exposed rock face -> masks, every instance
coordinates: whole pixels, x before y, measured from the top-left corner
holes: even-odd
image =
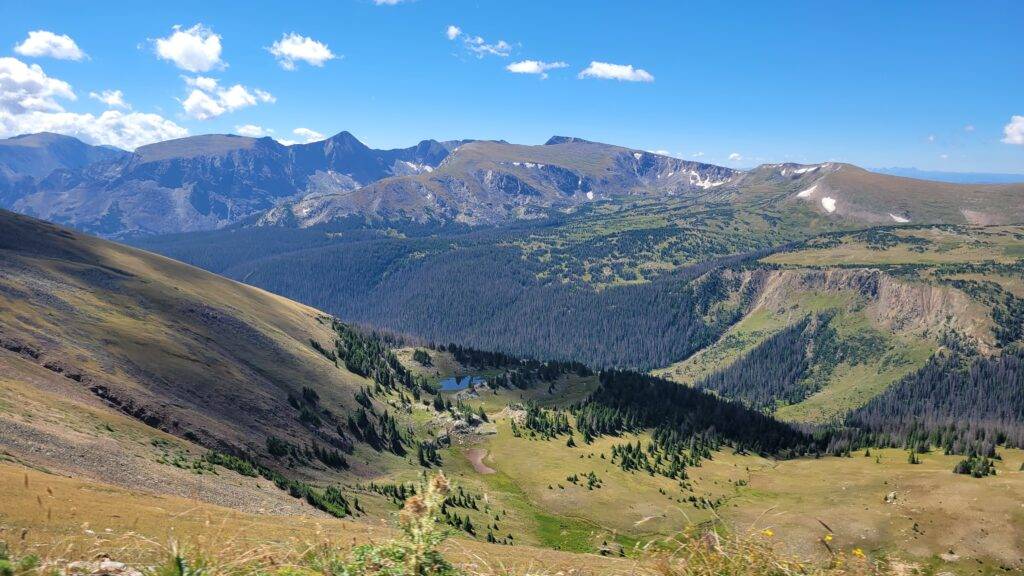
[[[951,184],[876,174],[848,164],[767,164],[746,172],[572,137],[554,136],[541,146],[514,145],[501,141],[423,141],[413,147],[389,150],[370,149],[347,131],[322,141],[285,147],[271,138],[256,139],[231,135],[203,135],[143,146],[133,153],[87,145],[75,139],[51,134],[31,135],[0,141],[0,206],[111,237],[214,229],[251,218],[262,225],[307,226],[355,216],[371,221],[407,220],[491,224],[573,210],[589,203],[639,196],[647,198],[690,197],[731,202],[739,210],[812,213],[818,220],[874,225],[918,223],[985,224],[1018,222],[1024,219],[1024,184],[999,185]]]
[[[51,133],[40,133],[18,136],[0,141],[0,206],[8,206],[19,198],[33,191],[39,182],[55,170],[69,170],[78,169],[93,163],[107,161],[123,157],[129,153],[114,148],[101,146],[90,146],[74,138]]]
[[[720,193],[739,174],[732,169],[568,137],[554,137],[542,146],[522,146],[499,142],[475,142],[459,144],[435,169],[382,180],[353,192],[322,196],[314,201],[307,197],[294,204],[289,211],[296,219],[285,218],[286,211],[260,220],[261,224],[294,224],[308,226],[354,215],[383,220],[407,218],[418,221],[451,220],[473,224],[493,224],[511,219],[543,216],[552,210],[570,210],[590,202],[624,196],[660,197],[695,194],[704,195]]]
[[[852,293],[860,297],[858,303],[877,324],[895,332],[916,333],[930,332],[933,337],[948,329],[953,329],[977,339],[984,349],[993,346],[991,318],[983,307],[961,291],[945,286],[899,280],[877,269],[829,269],[825,270],[759,270],[748,274],[758,276],[761,287],[753,307],[780,308],[786,306],[796,292]]]
[[[60,136],[60,149],[67,148],[72,152],[41,154],[20,162],[8,162],[13,168],[0,168],[0,206],[10,206],[16,210],[107,236],[176,232],[217,228],[270,209],[284,200],[305,196],[345,192],[392,175],[431,171],[446,157],[450,148],[460,144],[425,141],[409,149],[375,150],[367,147],[345,131],[325,141],[287,147],[269,138],[256,139],[230,135],[207,135],[169,141],[141,147],[134,154],[86,145],[75,139]],[[4,165],[5,151],[18,148],[10,144],[0,147],[0,167]]]

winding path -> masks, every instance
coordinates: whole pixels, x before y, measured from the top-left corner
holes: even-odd
[[[494,474],[496,471],[483,463],[483,459],[487,456],[488,450],[481,448],[472,448],[465,452],[467,458],[470,462],[477,473],[484,474]]]

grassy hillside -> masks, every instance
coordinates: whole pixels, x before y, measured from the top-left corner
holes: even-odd
[[[279,406],[287,405],[288,393],[299,394],[304,386],[312,387],[325,401],[340,407],[353,407],[352,393],[367,380],[339,369],[310,347],[310,340],[329,340],[331,328],[318,311],[274,295],[224,279],[168,259],[99,240],[4,211],[0,231],[0,250],[4,255],[0,306],[5,311],[0,322],[5,362],[30,362],[54,372],[62,388],[76,391],[69,397],[112,405],[157,429],[213,447],[239,450],[258,447],[271,433],[304,444],[312,439],[312,433]]]
[[[759,354],[777,355],[764,347],[808,318],[827,315],[828,341],[817,340],[818,352],[811,347],[793,354],[806,355],[807,362],[793,384],[799,392],[771,408],[782,419],[819,423],[837,420],[923,366],[943,345],[943,339],[950,331],[972,340],[984,354],[995,354],[1021,338],[1020,328],[1024,313],[1020,298],[1023,239],[1020,226],[967,227],[917,226],[825,234],[760,259],[764,281],[749,310],[714,342],[689,358],[654,372],[682,383],[699,385],[719,371],[740,371],[744,367],[731,368],[735,362],[749,362]]]
[[[24,545],[40,550],[60,540],[80,554],[123,538],[166,539],[169,527],[195,541],[269,546],[281,554],[326,537],[344,550],[353,543],[390,534],[386,528],[422,472],[443,469],[458,487],[441,519],[457,537],[448,550],[461,565],[509,566],[514,573],[536,566],[578,566],[599,574],[635,570],[640,548],[688,530],[757,535],[814,562],[829,562],[832,546],[878,559],[894,556],[922,568],[963,571],[1016,565],[1024,518],[1008,511],[1024,493],[1023,455],[1016,449],[999,445],[995,476],[976,478],[952,472],[964,455],[942,454],[939,446],[921,446],[914,465],[899,446],[858,448],[848,459],[823,454],[847,452],[841,436],[815,438],[737,403],[635,373],[591,370],[579,363],[539,361],[457,346],[409,348],[340,323],[311,308],[170,260],[13,214],[0,213],[0,477],[0,528],[29,531]],[[997,351],[1006,317],[993,314],[993,302],[1013,291],[943,281],[947,268],[877,269],[826,267],[747,259],[673,284],[690,290],[686,316],[715,329],[690,359],[666,372],[692,384],[741,365],[773,337],[812,317],[825,315],[807,341],[837,354],[809,353],[802,397],[775,410],[789,420],[830,422],[920,367],[939,345],[938,335],[953,329]],[[882,237],[848,234],[808,242],[767,258],[785,258],[859,242],[893,244]],[[986,229],[995,247],[1013,253],[1016,231]],[[441,389],[467,377],[479,379],[468,390]],[[972,251],[986,237],[959,230]],[[994,265],[1012,280],[1014,259]],[[981,522],[999,538],[979,537]],[[141,546],[138,558],[161,551]]]

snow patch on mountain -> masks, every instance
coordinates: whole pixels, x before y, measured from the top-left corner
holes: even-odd
[[[810,187],[798,193],[796,197],[805,198],[811,196],[815,192],[817,188],[817,184],[815,184]]]
[[[892,213],[889,213],[889,216],[897,223],[909,223],[911,219],[904,217],[902,217]]]
[[[824,209],[829,213],[835,212],[836,208],[836,199],[829,197],[823,197],[821,200],[821,204]]]

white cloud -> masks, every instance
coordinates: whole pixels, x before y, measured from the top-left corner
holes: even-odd
[[[261,103],[276,103],[276,98],[268,92],[258,89],[251,90],[240,84],[236,84],[227,88],[220,88],[218,82],[211,78],[198,77],[200,78],[186,78],[186,84],[194,87],[187,97],[181,101],[183,109],[186,115],[197,120],[205,120],[217,117],[223,114]],[[212,91],[200,88],[200,86],[213,87]]]
[[[404,2],[408,0],[373,0],[375,5],[381,6],[382,5],[393,6]]]
[[[81,50],[73,39],[67,35],[58,35],[52,32],[44,30],[29,31],[27,38],[21,43],[14,47],[15,52],[30,57],[50,57],[58,59],[79,61],[86,57],[85,53]]]
[[[482,58],[488,55],[494,55],[502,57],[506,57],[510,55],[512,47],[508,42],[501,40],[495,43],[488,43],[483,37],[471,35],[466,33],[460,28],[450,24],[445,30],[445,34],[448,39],[453,41],[461,37],[464,48],[478,57]]]
[[[510,72],[522,74],[532,74],[539,75],[543,80],[548,77],[547,70],[558,69],[569,67],[567,63],[559,61],[550,63],[533,60],[523,60],[523,61],[511,63],[505,68]]]
[[[218,80],[214,78],[199,76],[195,77],[183,77],[188,86],[198,88],[208,92],[212,92],[218,88]]]
[[[496,43],[488,43],[480,36],[471,37],[467,36],[464,40],[464,44],[467,49],[475,54],[478,58],[482,58],[487,55],[494,55],[502,57],[506,57],[510,55],[512,49],[511,45],[501,39]]]
[[[974,132],[976,128],[975,127],[974,125],[969,124],[964,126],[964,131],[969,132]]]
[[[90,92],[89,97],[104,103],[111,108],[123,108],[130,109],[131,107],[125,100],[121,90],[104,90],[98,93],[96,92]]]
[[[702,150],[691,155],[692,157],[696,158],[703,157],[705,154]]]
[[[936,138],[937,137],[933,134],[931,134],[927,136],[927,140],[930,142],[935,142]]]
[[[47,131],[73,136],[93,144],[114,146],[125,149],[132,150],[142,145],[187,136],[188,130],[156,114],[108,110],[99,115],[64,112],[44,112],[34,111],[16,116],[0,109],[0,136],[8,136]]]
[[[264,128],[253,124],[237,125],[235,128],[236,133],[243,136],[258,138],[267,136],[273,133],[273,130]]]
[[[260,102],[267,103],[276,103],[277,100],[275,96],[268,92],[260,89],[254,89],[254,93],[256,97]]]
[[[76,97],[69,84],[61,80],[47,76],[39,65],[27,65],[14,58],[4,57],[0,59],[0,137],[47,131],[74,136],[93,144],[101,144],[133,149],[144,144],[186,136],[189,131],[156,114],[108,110],[99,115],[68,112],[57,102],[57,98],[74,101]]]
[[[321,67],[328,61],[336,58],[335,54],[330,50],[326,44],[293,32],[294,33],[285,34],[268,49],[275,57],[284,70],[294,70],[297,61],[303,61],[312,66]]]
[[[235,84],[229,88],[218,92],[219,102],[229,111],[235,110],[244,107],[256,105],[257,99],[255,95],[243,86],[239,84]]]
[[[303,139],[305,143],[319,141],[324,139],[324,135],[314,130],[302,127],[300,127],[293,130],[293,133]]]
[[[182,103],[183,110],[189,117],[200,120],[204,120],[216,117],[221,115],[226,111],[225,107],[219,104],[213,97],[199,89],[194,89]]]
[[[1024,145],[1024,115],[1013,115],[1009,123],[1003,128],[1004,136],[1002,142],[1009,144],[1020,145]]]
[[[38,64],[28,65],[13,57],[0,57],[0,111],[6,111],[12,114],[18,114],[34,111],[60,112],[64,110],[56,99],[76,100],[76,96],[68,83],[48,76]]]
[[[734,152],[735,153],[731,153],[728,157],[728,160],[734,162],[742,160],[742,155],[738,153]]]
[[[592,61],[589,66],[578,74],[579,79],[589,78],[612,79],[620,81],[641,82],[653,82],[655,77],[645,70],[633,67],[632,65],[623,65]]]
[[[201,24],[197,24],[190,28],[184,29],[177,25],[173,27],[174,32],[168,38],[160,38],[156,40],[156,52],[159,58],[171,61],[179,68],[194,73],[208,71],[215,68],[223,68],[224,64],[221,60],[221,36]]]

